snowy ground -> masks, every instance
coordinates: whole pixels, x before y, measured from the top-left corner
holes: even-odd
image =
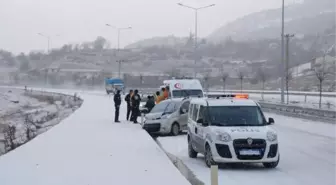
[[[260,166],[241,166],[233,168],[223,168],[219,170],[219,183],[231,185],[253,184],[282,185],[317,185],[315,184],[331,185],[335,185],[335,125],[309,121],[272,114],[266,112],[266,116],[275,118],[275,127],[278,131],[280,146],[281,160],[279,166],[275,169],[269,170],[265,169]],[[187,142],[186,135],[182,135],[177,137],[158,137],[158,141],[166,151],[174,155],[180,159],[193,171],[197,178],[209,185],[210,185],[210,170],[205,165],[203,157],[199,154],[197,159],[189,159],[187,152]]]
[[[86,93],[80,93],[80,96],[85,100],[80,109],[51,129],[35,138],[31,141],[15,150],[0,157],[0,184],[3,185],[61,185],[109,185],[113,184],[124,185],[169,185],[173,184],[180,185],[190,184],[179,172],[174,166],[162,150],[140,126],[125,121],[125,106],[123,103],[120,117],[121,123],[113,123],[114,111],[113,98],[99,94],[95,95]]]
[[[79,107],[82,101],[75,102],[72,97],[66,96],[59,96],[57,97],[53,94],[44,92],[32,91],[25,91],[20,89],[10,88],[0,88],[0,100],[1,104],[0,117],[0,123],[4,129],[0,129],[0,139],[3,145],[5,140],[8,144],[6,148],[0,147],[0,155],[6,151],[12,150],[27,142],[37,135],[46,131],[66,117]],[[9,126],[15,128],[13,134],[9,134],[8,129]],[[8,138],[4,139],[5,131],[7,136],[12,135],[11,139]]]

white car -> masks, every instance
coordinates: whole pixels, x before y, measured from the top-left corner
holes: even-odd
[[[280,158],[278,147],[278,140],[276,131],[271,127],[274,123],[274,118],[269,118],[267,122],[258,103],[248,99],[225,98],[223,99],[192,99],[190,104],[188,118],[188,153],[190,158],[196,158],[198,153],[204,154],[205,162],[208,167],[221,163],[262,163],[267,168],[274,168],[278,165]]]

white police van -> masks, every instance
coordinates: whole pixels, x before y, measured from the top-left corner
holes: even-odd
[[[188,117],[188,153],[190,158],[196,158],[198,153],[204,154],[205,162],[208,167],[221,163],[262,163],[267,168],[274,168],[278,165],[280,158],[278,146],[277,132],[271,127],[274,122],[274,118],[269,118],[267,122],[259,105],[260,104],[248,99],[248,95],[230,95],[230,97],[215,99],[192,99],[190,103]]]

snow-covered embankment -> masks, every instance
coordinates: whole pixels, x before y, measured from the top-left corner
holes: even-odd
[[[27,90],[0,88],[0,95],[1,105],[0,110],[0,155],[10,151],[24,144],[38,135],[46,131],[68,116],[81,106],[83,100],[75,96],[68,95],[57,93],[46,92],[33,90]]]

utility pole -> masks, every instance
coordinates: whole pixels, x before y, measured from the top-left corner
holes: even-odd
[[[286,83],[287,99],[287,105],[289,102],[289,92],[288,94],[289,88],[288,90],[289,86],[290,75],[289,72],[289,43],[291,38],[294,37],[294,34],[287,34],[284,36],[286,39],[286,61],[285,65],[286,71]]]
[[[282,26],[281,37],[281,71],[280,69],[281,73],[280,72],[281,76],[281,103],[284,103],[284,83],[285,73],[286,75],[285,70],[284,53],[284,8],[285,8],[284,4],[284,0],[282,0],[282,24],[281,28]]]
[[[117,58],[116,62],[118,63],[118,77],[121,78],[121,63],[125,61],[126,60],[118,59],[120,55],[120,34],[121,30],[133,29],[131,28],[133,27],[128,27],[118,28],[109,24],[106,24],[106,26],[111,27],[117,29]]]
[[[194,78],[196,79],[197,74],[196,70],[197,66],[196,67],[198,57],[197,52],[198,44],[197,40],[198,34],[197,27],[198,29],[198,10],[204,9],[207,8],[214,6],[215,6],[215,4],[211,4],[206,6],[200,7],[197,8],[182,4],[183,3],[178,3],[179,6],[185,7],[191,9],[195,11],[195,30],[194,47],[194,63],[195,67],[194,72]]]

